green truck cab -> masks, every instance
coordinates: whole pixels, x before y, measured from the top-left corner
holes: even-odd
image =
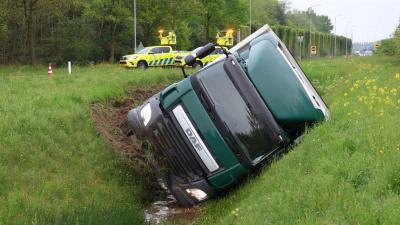
[[[230,50],[230,54],[224,55],[194,74],[177,83],[173,84],[144,102],[143,104],[129,111],[124,130],[126,134],[134,134],[140,139],[149,141],[160,159],[160,163],[168,168],[167,184],[171,192],[182,206],[191,206],[224,192],[233,186],[248,173],[274,155],[295,142],[303,134],[306,127],[329,118],[329,110],[285,46],[267,25],[257,31]]]

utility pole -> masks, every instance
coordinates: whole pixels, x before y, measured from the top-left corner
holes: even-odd
[[[351,31],[351,38],[352,42],[351,49],[351,57],[353,53],[353,48],[354,40],[353,42],[354,38],[353,40],[354,36],[354,31],[357,30],[352,28]]]
[[[338,15],[336,15],[335,18],[335,26],[334,24],[335,28],[335,30],[334,34],[335,32],[334,36],[335,34],[334,39],[334,57],[336,57],[337,49],[337,43],[336,39],[337,33],[336,34],[337,27],[336,23],[337,19],[337,17],[343,16],[340,14]]]
[[[346,59],[348,56],[348,27],[350,23],[348,22],[346,25],[346,37],[345,41],[346,53]]]
[[[136,53],[137,42],[136,37],[137,39],[137,23],[136,8],[136,0],[134,0],[134,52]]]

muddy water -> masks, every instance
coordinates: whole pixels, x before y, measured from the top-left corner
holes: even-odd
[[[151,224],[159,224],[163,222],[167,219],[169,220],[179,224],[184,223],[188,223],[189,221],[193,221],[196,217],[201,211],[202,207],[198,205],[190,208],[182,208],[177,205],[176,200],[173,195],[171,195],[165,184],[162,179],[158,179],[159,184],[164,192],[165,195],[159,193],[150,206],[145,209],[145,219],[146,223]]]
[[[165,193],[157,196],[154,201],[145,211],[145,219],[146,223],[151,224],[159,224],[170,216],[178,213],[182,211],[177,208],[176,200],[172,194],[170,194],[170,193],[162,179],[158,179],[158,182],[162,189]]]
[[[145,221],[149,224],[159,224],[170,216],[176,214],[179,210],[176,209],[176,202],[175,198],[171,195],[168,195],[165,200],[161,200],[153,202],[151,206],[145,210]]]

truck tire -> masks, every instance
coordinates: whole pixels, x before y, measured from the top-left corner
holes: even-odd
[[[144,61],[139,61],[138,66],[138,68],[143,69],[147,69],[147,67],[148,67],[146,62]]]
[[[192,68],[197,69],[198,69],[203,67],[202,63],[200,61],[196,61],[192,66]]]

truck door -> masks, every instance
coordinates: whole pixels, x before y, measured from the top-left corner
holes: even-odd
[[[173,56],[172,51],[171,53],[171,48],[166,46],[167,47],[160,47],[162,55],[162,61],[161,65],[164,66],[170,65],[172,64],[174,59]]]
[[[162,56],[161,52],[160,47],[156,47],[152,48],[149,52],[150,57],[149,58],[149,66],[159,66],[160,60],[161,62],[161,54]]]

